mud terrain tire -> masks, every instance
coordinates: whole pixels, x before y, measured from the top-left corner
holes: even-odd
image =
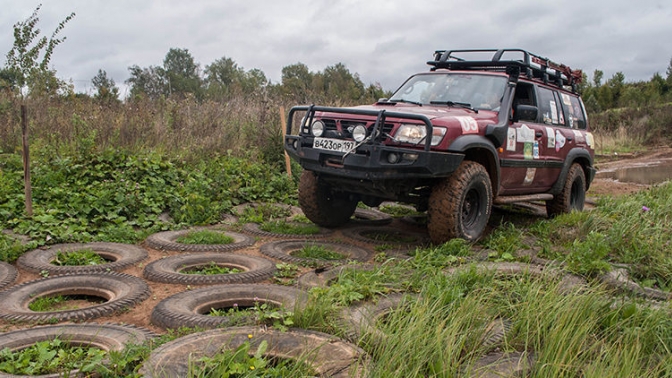
[[[229,253],[217,254],[208,254],[176,255],[157,260],[147,265],[144,270],[143,275],[146,279],[156,282],[191,285],[225,284],[234,283],[248,283],[259,282],[271,277],[276,269],[275,264],[270,260],[260,257],[233,254]],[[186,269],[205,266],[211,263],[229,268],[236,268],[243,272],[237,273],[205,275],[180,273]]]
[[[165,344],[155,349],[146,361],[140,373],[147,378],[158,377],[170,378],[188,376],[189,362],[207,356],[211,357],[223,350],[234,350],[247,341],[251,344],[250,352],[254,353],[264,340],[268,345],[268,350],[262,355],[268,359],[289,359],[302,361],[312,367],[320,377],[353,378],[366,376],[366,355],[362,349],[328,334],[299,329],[291,329],[285,332],[257,327],[231,327],[233,328],[218,329],[191,334]]]
[[[241,284],[211,286],[176,294],[164,299],[157,304],[152,312],[150,320],[152,324],[165,329],[176,329],[182,327],[200,327],[206,329],[232,325],[236,321],[246,323],[255,322],[251,313],[249,318],[239,318],[235,319],[225,316],[213,316],[207,315],[212,308],[230,308],[235,306],[246,307],[253,306],[255,302],[266,303],[293,311],[296,306],[302,306],[306,299],[306,293],[298,289],[277,285]]]
[[[148,252],[144,249],[138,246],[127,244],[99,242],[100,243],[68,244],[60,244],[51,246],[45,249],[37,249],[30,251],[19,257],[17,261],[18,266],[28,271],[36,273],[46,272],[50,275],[77,274],[112,271],[120,271],[127,267],[144,260],[148,257]],[[87,249],[91,250],[109,262],[104,264],[92,265],[68,266],[59,266],[51,263],[57,258],[59,252],[73,252]]]
[[[321,182],[319,178],[311,171],[303,171],[300,179],[299,188],[299,204],[305,216],[314,223],[320,226],[330,228],[337,227],[346,224],[350,219],[354,213],[358,202],[356,201],[341,197],[331,192],[328,186]]]
[[[574,210],[580,211],[583,210],[585,200],[586,188],[586,179],[582,168],[578,163],[574,163],[570,168],[561,192],[555,196],[553,200],[546,201],[546,209],[549,217],[553,217],[561,214],[568,213]]]
[[[71,275],[63,275],[30,281],[10,288],[0,293],[0,318],[10,321],[29,322],[62,321],[75,320],[80,321],[110,315],[120,310],[131,307],[147,298],[150,294],[150,290],[147,284],[141,279],[130,275],[112,272],[114,273],[98,273]],[[106,299],[106,302],[79,309],[55,311],[36,312],[29,309],[29,304],[37,298],[57,295],[79,295],[100,297]]]
[[[462,238],[471,242],[478,240],[481,236],[486,227],[492,211],[493,194],[489,176],[484,166],[472,161],[463,161],[453,174],[434,186],[429,198],[428,221],[427,228],[432,242],[440,244],[454,238]]]

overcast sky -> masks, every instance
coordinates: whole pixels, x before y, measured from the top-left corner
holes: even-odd
[[[259,68],[275,83],[280,82],[282,67],[300,62],[306,64],[313,73],[340,62],[353,73],[358,73],[365,84],[379,83],[387,90],[395,90],[410,74],[428,70],[426,63],[436,49],[477,48],[522,48],[586,72],[591,79],[595,69],[603,70],[605,80],[620,70],[628,82],[650,79],[657,72],[665,77],[672,54],[672,0],[567,0],[554,2],[541,0],[477,0],[467,1],[383,0],[257,0],[237,1],[215,0],[45,0],[39,14],[41,34],[49,37],[58,24],[73,11],[77,14],[60,33],[68,39],[56,48],[51,64],[60,78],[73,81],[78,92],[92,92],[91,80],[101,68],[125,91],[124,81],[129,78],[128,66],[160,66],[170,48],[188,49],[201,68],[222,57],[230,58],[246,70]],[[28,18],[40,2],[32,0],[0,0],[0,62],[4,63],[13,43],[13,25]]]

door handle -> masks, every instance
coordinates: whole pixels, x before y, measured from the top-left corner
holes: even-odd
[[[535,134],[536,138],[540,138],[543,137],[543,132],[539,131],[538,130]]]

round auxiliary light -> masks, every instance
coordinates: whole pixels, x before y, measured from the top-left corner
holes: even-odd
[[[323,135],[325,127],[324,123],[322,121],[316,120],[311,126],[311,132],[315,137],[319,137]]]
[[[399,154],[395,153],[390,153],[387,155],[387,159],[388,163],[392,164],[396,164],[400,159],[400,158]]]
[[[356,125],[352,131],[352,135],[353,139],[357,142],[361,142],[365,139],[367,135],[366,131],[367,131],[365,126],[361,125]]]

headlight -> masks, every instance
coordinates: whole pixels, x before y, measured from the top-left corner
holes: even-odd
[[[361,142],[365,139],[367,135],[367,131],[365,126],[363,125],[356,125],[351,131],[353,139],[357,142]]]
[[[311,132],[315,137],[319,137],[323,135],[324,130],[325,126],[323,122],[318,120],[314,122],[313,123],[311,127]]]
[[[395,136],[395,140],[402,143],[421,144],[425,142],[426,132],[426,127],[423,125],[418,125],[402,124],[397,131]],[[434,127],[432,136],[431,145],[435,146],[439,144],[445,135],[447,129],[440,127]]]

